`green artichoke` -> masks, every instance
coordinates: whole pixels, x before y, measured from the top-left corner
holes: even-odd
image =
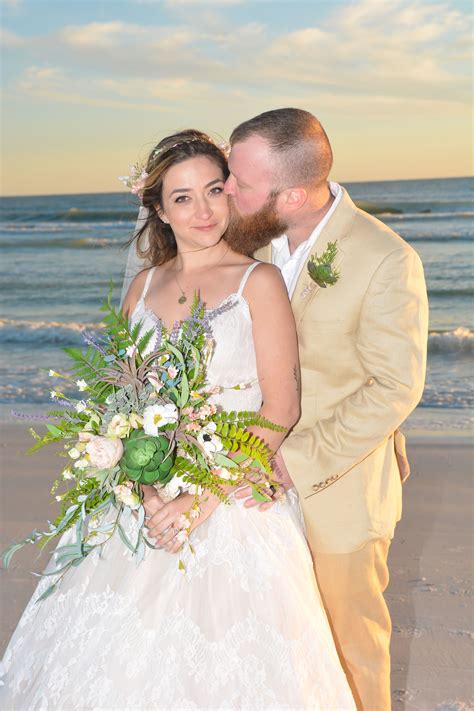
[[[120,467],[130,480],[145,484],[153,484],[157,482],[164,485],[170,481],[173,475],[171,471],[174,461],[174,451],[167,455],[169,448],[169,441],[164,435],[154,436],[148,436],[141,430],[134,430],[128,438],[122,440],[124,448],[124,452],[120,462]]]

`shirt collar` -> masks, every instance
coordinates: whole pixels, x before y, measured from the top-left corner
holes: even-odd
[[[321,222],[326,222],[336,207],[340,200],[342,195],[342,189],[340,185],[333,181],[329,181],[328,187],[335,200],[330,209],[324,217],[322,221],[316,225],[313,231],[306,241],[300,244],[292,255],[293,258],[298,252],[298,254],[308,247],[311,247],[319,232],[321,226]],[[286,233],[280,236],[275,238],[271,241],[272,247],[276,252],[280,252],[285,249],[288,249],[288,239]]]

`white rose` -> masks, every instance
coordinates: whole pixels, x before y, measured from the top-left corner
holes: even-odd
[[[178,416],[178,409],[174,404],[169,403],[165,405],[153,405],[149,406],[144,410],[143,417],[143,428],[146,434],[153,436],[158,436],[160,428],[168,424],[177,422]]]
[[[142,417],[136,413],[132,412],[129,416],[129,422],[132,428],[137,429],[138,429],[143,426],[143,417]]]
[[[169,499],[174,499],[181,493],[189,490],[190,484],[186,482],[179,476],[174,476],[160,491]]]
[[[93,436],[87,444],[86,449],[92,465],[100,469],[104,469],[113,468],[121,459],[123,452],[123,445],[121,439],[114,437]]]
[[[74,463],[74,467],[80,470],[84,470],[90,466],[90,462],[87,459],[83,458],[81,459],[77,459]]]
[[[107,431],[107,435],[110,437],[116,437],[123,438],[128,436],[130,432],[131,427],[129,422],[126,416],[122,414],[118,414],[113,416],[113,417],[109,424]]]
[[[116,485],[113,490],[117,500],[123,503],[128,506],[132,509],[137,509],[140,505],[140,500],[138,495],[134,492],[128,486],[124,485]]]

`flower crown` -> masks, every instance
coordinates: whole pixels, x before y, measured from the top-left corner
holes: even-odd
[[[145,169],[145,165],[138,162],[131,166],[129,176],[120,176],[118,179],[127,187],[131,190],[132,194],[137,195],[142,198],[146,180],[150,175]],[[170,146],[157,146],[151,154],[150,158],[153,159],[166,152],[181,145],[197,141],[211,143],[220,149],[227,157],[230,151],[230,143],[223,141],[217,143],[209,139],[208,141],[198,136],[178,141]]]

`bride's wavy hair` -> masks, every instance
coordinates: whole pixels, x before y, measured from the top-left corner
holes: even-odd
[[[164,176],[171,167],[192,158],[203,156],[213,161],[222,171],[225,180],[229,174],[226,156],[224,150],[213,142],[207,134],[195,129],[186,129],[166,137],[159,142],[150,153],[145,168],[146,176],[141,193],[142,205],[148,209],[148,215],[142,226],[131,239],[128,244],[135,242],[137,253],[153,266],[161,265],[177,255],[176,241],[171,227],[160,218],[156,207],[162,206],[162,196]],[[140,239],[146,231],[148,235],[148,246],[143,250],[140,246]]]

